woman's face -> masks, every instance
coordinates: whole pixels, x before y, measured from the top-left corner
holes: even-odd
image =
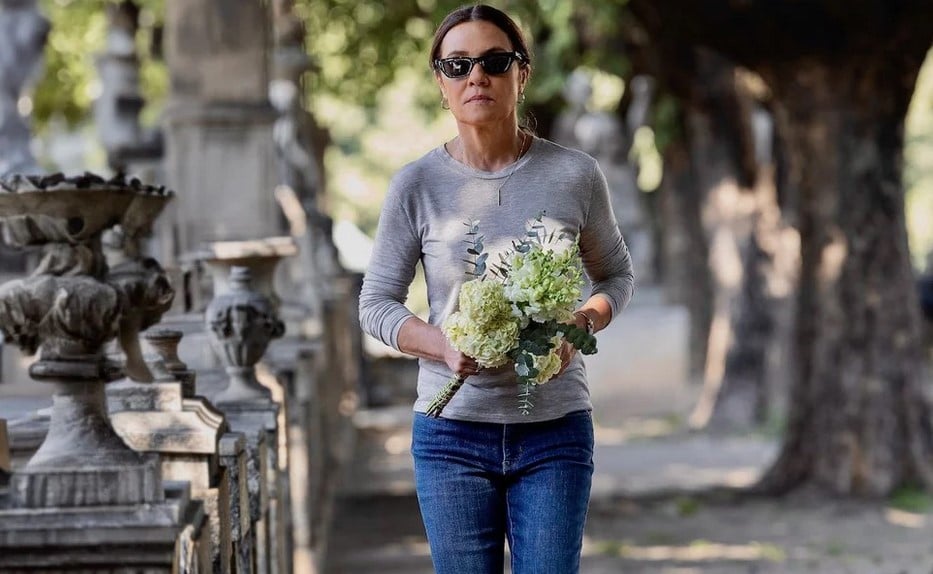
[[[449,78],[439,71],[434,72],[443,95],[448,100],[451,112],[459,123],[477,126],[504,121],[515,117],[518,95],[523,90],[528,74],[528,67],[522,67],[516,60],[503,75],[489,75],[480,63],[475,63],[467,76],[460,78]],[[505,33],[494,24],[484,21],[472,21],[459,24],[448,31],[440,46],[440,59],[462,56],[476,58],[493,53],[512,52],[514,48]]]

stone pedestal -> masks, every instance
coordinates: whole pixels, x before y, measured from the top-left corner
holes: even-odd
[[[48,433],[39,449],[26,465],[13,474],[4,509],[0,511],[0,571],[46,571],[50,567],[66,564],[76,568],[93,568],[95,572],[121,572],[129,565],[150,572],[201,572],[209,565],[208,544],[203,538],[206,525],[203,505],[191,499],[189,487],[163,483],[159,459],[153,455],[141,455],[127,448],[110,427],[104,407],[103,385],[72,383],[65,385],[55,397]]]
[[[231,543],[233,547],[232,561],[235,572],[247,572],[252,570],[255,559],[254,533],[251,520],[249,490],[247,479],[249,475],[246,443],[246,437],[241,433],[226,433],[218,444],[219,461],[223,470],[220,487],[222,498],[229,505],[221,511],[230,529]]]
[[[251,536],[257,573],[279,572],[277,556],[283,541],[276,534],[278,490],[278,463],[277,448],[278,440],[277,421],[279,406],[269,401],[265,404],[247,404],[227,403],[220,406],[230,425],[231,430],[244,436],[245,440],[246,478]]]
[[[203,398],[195,396],[195,376],[177,356],[177,348],[182,336],[181,332],[159,329],[146,334],[146,341],[158,351],[158,358],[150,361],[150,367],[157,380],[152,383],[137,383],[127,380],[113,384],[108,389],[108,407],[114,429],[127,445],[139,452],[159,453],[163,476],[169,480],[187,481],[191,484],[192,496],[203,503],[209,523],[210,557],[215,572],[231,572],[238,555],[231,519],[231,490],[236,496],[239,486],[230,488],[225,480],[220,451],[221,436],[228,427],[222,415]]]
[[[181,382],[136,383],[127,380],[111,384],[108,389],[108,406],[113,427],[124,443],[137,452],[159,454],[163,479],[187,482],[190,486],[192,497],[202,503],[208,523],[206,528],[210,559],[216,572],[228,572],[233,552],[227,526],[221,515],[221,509],[229,506],[221,494],[217,450],[220,437],[226,425],[222,415],[201,398],[184,398]]]

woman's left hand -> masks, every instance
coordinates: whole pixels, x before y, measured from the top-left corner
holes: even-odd
[[[577,351],[573,345],[564,339],[563,338],[561,344],[557,351],[561,361],[561,368],[555,376],[560,376],[566,369],[569,365],[574,355]]]
[[[562,339],[561,345],[558,350],[558,354],[561,360],[561,367],[555,377],[561,375],[569,365],[573,357],[577,350],[574,346],[565,339]],[[586,328],[585,318],[580,314],[574,314],[572,321],[570,323],[581,329],[585,330]]]

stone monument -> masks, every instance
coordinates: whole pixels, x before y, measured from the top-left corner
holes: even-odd
[[[8,496],[0,505],[0,570],[39,571],[59,563],[111,572],[132,564],[154,572],[196,572],[208,567],[207,544],[202,544],[205,522],[202,504],[192,501],[188,484],[163,483],[157,456],[139,454],[128,448],[111,427],[106,405],[104,386],[122,376],[124,367],[106,358],[103,347],[120,334],[123,340],[139,333],[122,332],[146,321],[123,320],[139,308],[150,321],[165,302],[167,286],[154,260],[143,281],[112,281],[100,244],[102,232],[115,224],[132,227],[132,215],[153,198],[171,195],[164,189],[88,175],[81,176],[15,177],[0,181],[0,218],[6,226],[6,241],[17,247],[33,245],[42,248],[42,259],[32,275],[0,285],[0,328],[6,341],[38,357],[28,371],[33,380],[56,385],[47,436],[29,462],[12,474]],[[135,360],[129,349],[126,358]]]

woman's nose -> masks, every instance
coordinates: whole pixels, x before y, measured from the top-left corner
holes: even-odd
[[[484,85],[488,83],[489,77],[485,70],[481,64],[477,62],[474,65],[471,71],[469,77],[470,84]]]

